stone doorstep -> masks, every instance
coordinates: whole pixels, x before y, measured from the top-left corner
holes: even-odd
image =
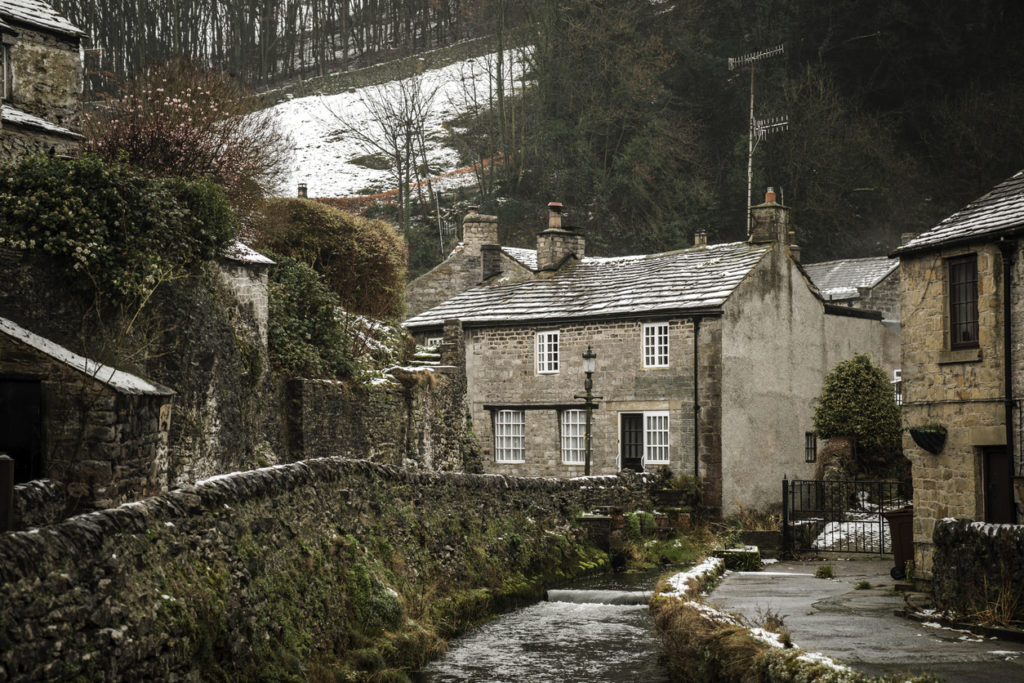
[[[950,628],[968,631],[977,635],[989,638],[993,637],[1012,642],[1024,643],[1024,629],[1018,629],[993,626],[987,626],[962,622],[935,614],[927,614],[905,609],[894,610],[894,615],[922,623],[929,622],[934,622]]]

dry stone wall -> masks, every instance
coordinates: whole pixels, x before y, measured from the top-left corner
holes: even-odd
[[[502,578],[535,576],[544,567],[573,566],[585,532],[571,523],[578,511],[609,503],[628,509],[650,508],[649,480],[634,475],[563,480],[410,471],[366,461],[325,458],[218,477],[144,501],[76,517],[50,527],[0,535],[0,680],[187,680],[308,675],[311,666],[326,667],[379,624],[376,632],[409,628],[409,606],[426,599],[418,592],[428,585],[439,591],[423,606],[444,609],[462,589],[479,598],[508,589]]]
[[[77,42],[58,38],[52,35],[19,26],[17,40],[10,50],[11,68],[13,75],[13,86],[10,104],[28,113],[73,130],[80,128],[81,107],[80,103],[83,81],[80,47]]]
[[[937,608],[963,616],[975,615],[1000,605],[1007,607],[1010,613],[1002,615],[1016,621],[1024,619],[1024,604],[1018,599],[1024,592],[1024,525],[994,524],[947,518],[936,523],[933,537],[932,592]]]

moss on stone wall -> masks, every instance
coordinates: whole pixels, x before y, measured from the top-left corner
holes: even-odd
[[[31,533],[13,533],[0,538],[0,602],[14,619],[0,621],[0,661],[9,680],[44,678],[53,675],[90,678],[111,670],[128,679],[165,679],[173,675],[223,680],[263,679],[286,680],[403,680],[444,646],[441,640],[513,603],[538,596],[544,584],[607,564],[607,556],[586,546],[585,533],[572,523],[578,510],[612,502],[633,508],[650,506],[645,479],[631,475],[578,481],[536,480],[436,472],[417,473],[362,461],[328,458],[225,476],[142,502],[86,515]]]

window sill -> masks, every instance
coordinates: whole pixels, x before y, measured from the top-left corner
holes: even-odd
[[[495,460],[495,464],[503,465],[520,464],[525,464],[526,460]]]
[[[975,362],[982,360],[981,348],[976,347],[974,348],[969,348],[949,350],[943,350],[939,352],[938,364],[945,364]]]
[[[662,370],[669,369],[671,365],[665,364],[667,365],[644,365],[643,368],[645,370]]]

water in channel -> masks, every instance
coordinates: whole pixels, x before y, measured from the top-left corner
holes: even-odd
[[[640,574],[631,573],[590,577],[549,593],[549,600],[507,613],[452,641],[446,655],[426,666],[419,680],[431,683],[466,681],[493,683],[529,682],[533,683],[594,682],[667,683],[670,679],[667,669],[660,661],[659,644],[654,632],[653,623],[641,591],[650,591],[660,572]],[[608,601],[641,603],[637,604],[607,604]],[[601,604],[587,600],[605,600]]]

